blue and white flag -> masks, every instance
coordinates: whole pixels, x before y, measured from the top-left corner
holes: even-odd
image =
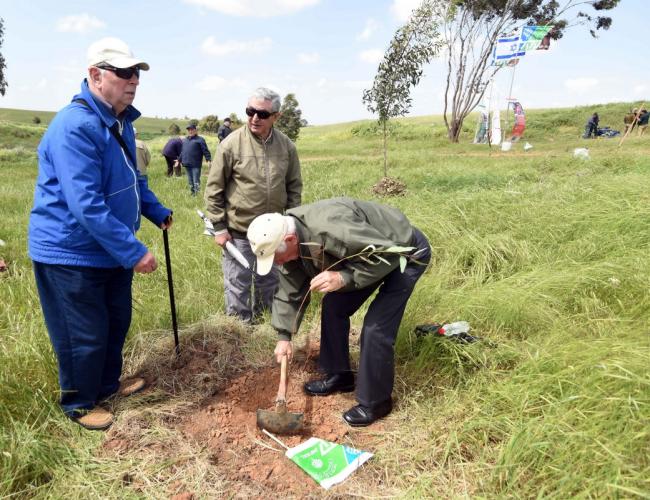
[[[525,55],[525,51],[521,46],[521,37],[520,30],[517,30],[514,34],[507,36],[502,36],[498,38],[493,50],[493,56],[492,65],[497,66],[502,66],[508,64],[511,60],[516,59]]]

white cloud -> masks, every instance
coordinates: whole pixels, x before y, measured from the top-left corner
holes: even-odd
[[[419,7],[423,0],[393,0],[393,4],[391,6],[391,10],[394,16],[401,22],[406,22],[410,17],[413,10]]]
[[[378,29],[379,25],[377,21],[373,18],[369,18],[366,22],[365,26],[362,32],[357,35],[357,40],[368,40],[374,33]]]
[[[349,80],[342,83],[343,87],[350,89],[359,90],[363,90],[368,89],[372,87],[373,82],[369,80]]]
[[[633,89],[634,94],[639,94],[637,95],[646,94],[648,91],[648,85],[642,84],[637,84],[639,85],[635,85]]]
[[[18,89],[23,92],[33,92],[42,90],[48,88],[48,81],[46,78],[42,78],[37,82],[19,86]]]
[[[86,13],[83,14],[66,16],[57,20],[56,30],[60,32],[89,33],[88,32],[105,27],[105,23],[97,18]]]
[[[228,15],[246,17],[268,17],[279,16],[293,13],[308,7],[318,4],[321,0],[213,0],[184,0],[186,3],[196,5]]]
[[[260,39],[245,41],[229,41],[222,43],[218,43],[213,36],[209,36],[202,43],[201,48],[203,52],[210,55],[221,56],[238,53],[260,53],[268,51],[271,47],[272,43],[272,38],[266,37]]]
[[[298,62],[301,64],[314,64],[318,62],[320,58],[320,57],[319,53],[315,52],[311,52],[313,53],[299,53],[298,56]]]
[[[580,78],[570,79],[565,80],[564,85],[569,91],[576,92],[583,92],[588,90],[598,85],[599,83],[599,79],[589,77]]]
[[[375,64],[379,63],[382,59],[384,55],[383,51],[379,49],[368,49],[370,50],[365,50],[359,53],[359,59],[364,62],[369,63]]]
[[[247,82],[241,79],[228,80],[222,77],[214,75],[208,75],[194,85],[195,87],[203,91],[217,91],[227,89],[232,92],[237,90],[246,89],[248,86]]]

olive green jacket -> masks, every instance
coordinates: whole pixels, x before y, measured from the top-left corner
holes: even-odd
[[[280,270],[280,283],[272,307],[272,324],[282,340],[289,340],[298,329],[309,300],[305,298],[309,289],[311,279],[324,270],[335,270],[341,273],[344,283],[343,291],[358,290],[377,283],[399,266],[399,254],[380,254],[382,261],[363,252],[370,244],[377,249],[385,249],[395,246],[412,246],[414,238],[413,228],[406,216],[397,209],[375,203],[346,198],[334,198],[288,210],[286,214],[295,218],[300,254],[298,259],[285,263]]]
[[[231,229],[245,233],[249,225],[255,217],[264,213],[275,212],[283,213],[285,209],[295,207],[301,204],[302,183],[299,159],[295,145],[286,135],[274,128],[269,138],[264,142],[251,133],[248,126],[244,125],[227,136],[219,145],[209,173],[205,192],[206,212],[216,230]]]

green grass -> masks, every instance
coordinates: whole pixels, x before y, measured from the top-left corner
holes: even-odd
[[[518,143],[510,153],[471,144],[473,120],[458,144],[447,143],[440,117],[416,117],[396,121],[389,144],[389,174],[408,184],[406,196],[380,200],[402,209],[429,238],[434,249],[432,266],[420,281],[409,304],[397,341],[396,411],[372,458],[358,478],[366,495],[407,497],[650,498],[650,301],[648,297],[650,233],[648,213],[650,175],[649,138],[630,137],[620,149],[616,138],[585,141],[578,138],[590,113],[598,111],[603,125],[619,126],[628,103],[557,110],[529,110],[526,138],[535,148],[525,154]],[[175,464],[129,456],[117,458],[100,453],[102,435],[84,432],[66,420],[57,409],[57,370],[42,319],[26,249],[26,229],[36,173],[35,147],[43,126],[0,122],[0,211],[2,215],[0,255],[10,267],[0,278],[0,387],[0,496],[165,497],[167,484],[180,477],[206,498],[227,493],[201,451],[183,447]],[[203,202],[189,197],[184,179],[166,179],[161,151],[165,136],[148,141],[155,160],[149,168],[150,183],[160,198],[175,210],[175,225],[170,234],[177,303],[184,338],[197,335],[218,343],[223,299],[219,256],[194,212]],[[342,195],[375,200],[370,187],[382,176],[381,139],[368,121],[303,129],[297,144],[303,168],[305,202]],[[127,372],[137,368],[145,351],[163,352],[170,346],[165,272],[137,277],[134,288],[136,309],[127,351]],[[417,338],[412,331],[420,323],[466,319],[484,341],[466,346],[431,337]],[[257,338],[240,345],[249,364],[269,355],[272,336],[265,325]],[[164,258],[159,231],[146,222],[139,236],[160,259]],[[168,430],[159,428],[140,438],[165,442]],[[589,146],[591,160],[573,159],[572,149]],[[123,486],[124,473],[137,469],[138,486]],[[315,321],[316,306],[308,312],[307,323]],[[345,484],[335,491],[344,495]]]

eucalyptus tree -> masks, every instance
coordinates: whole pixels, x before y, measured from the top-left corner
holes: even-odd
[[[501,67],[491,66],[492,50],[499,36],[510,33],[523,24],[534,25],[554,25],[550,37],[556,40],[562,37],[567,29],[579,25],[588,26],[592,36],[597,38],[597,30],[608,30],[612,23],[611,17],[599,15],[619,5],[620,0],[566,0],[561,4],[556,0],[437,0],[432,3],[430,23],[442,27],[445,61],[447,66],[446,73],[443,116],[450,142],[457,142],[465,119],[481,100],[491,79]]]

